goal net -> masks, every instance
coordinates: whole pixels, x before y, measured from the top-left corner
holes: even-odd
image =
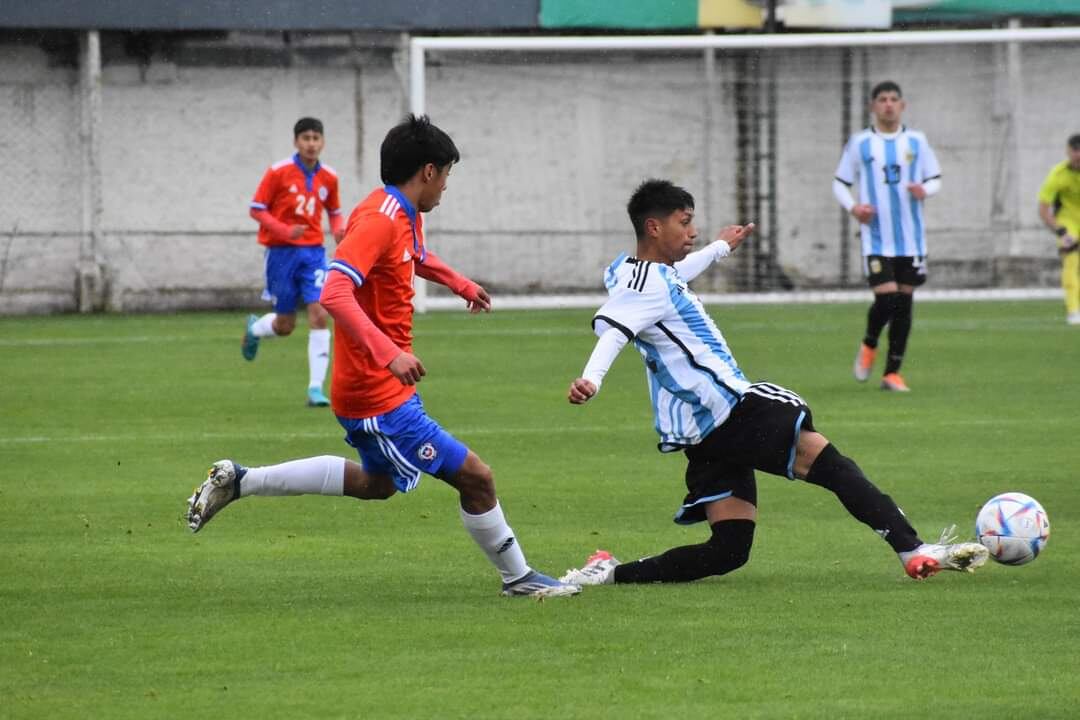
[[[755,240],[694,283],[699,292],[749,293],[851,290],[864,287],[858,226],[835,201],[830,186],[846,138],[869,124],[868,93],[873,84],[886,79],[899,83],[907,103],[903,123],[924,132],[941,162],[944,188],[925,205],[931,289],[1055,288],[1058,264],[1053,239],[1038,220],[1037,195],[1043,177],[1063,157],[1067,138],[1080,130],[1080,100],[1064,80],[1080,62],[1080,28],[1009,28],[1000,30],[721,36],[412,38],[410,50],[410,104],[413,112],[427,112],[457,140],[464,161],[454,170],[444,206],[428,217],[429,242],[477,280],[524,305],[573,304],[575,295],[600,292],[602,267],[634,243],[624,204],[635,186],[647,177],[669,178],[695,194],[701,243],[726,224],[756,222]],[[445,300],[435,287],[422,293],[421,306],[439,307]]]

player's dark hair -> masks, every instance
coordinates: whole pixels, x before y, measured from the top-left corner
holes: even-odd
[[[1080,132],[1069,137],[1067,143],[1070,148],[1074,150],[1080,150]]]
[[[294,127],[294,138],[307,131],[314,131],[323,136],[324,130],[323,123],[318,119],[311,117],[303,117],[297,121]]]
[[[663,219],[680,210],[694,210],[694,198],[688,191],[666,180],[648,179],[639,185],[632,195],[626,208],[638,239],[645,236],[645,221],[649,218]]]
[[[878,95],[884,92],[895,92],[899,97],[903,97],[902,91],[900,87],[896,82],[887,80],[880,82],[873,87],[871,91],[871,100],[876,99]]]
[[[406,182],[429,162],[440,169],[460,160],[460,155],[452,139],[442,130],[430,122],[426,115],[418,116],[411,114],[387,133],[380,150],[380,169],[382,181],[388,185],[399,185]]]

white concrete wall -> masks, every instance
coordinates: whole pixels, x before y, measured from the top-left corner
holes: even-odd
[[[735,219],[733,63],[719,54],[711,127],[707,129],[701,55],[539,57],[504,55],[436,58],[428,73],[428,111],[458,142],[464,160],[454,171],[443,205],[428,218],[430,245],[465,272],[499,292],[597,291],[603,265],[633,242],[624,208],[629,192],[646,176],[668,177],[694,191],[704,235]],[[343,203],[350,207],[378,183],[378,147],[384,133],[404,112],[404,89],[388,49],[278,67],[254,67],[106,60],[103,72],[102,153],[104,237],[99,252],[106,271],[106,306],[113,311],[255,306],[262,286],[261,254],[246,207],[268,164],[292,153],[291,126],[301,114],[322,117],[328,130],[324,160],[339,171]],[[908,97],[907,123],[928,133],[944,167],[944,190],[928,207],[932,282],[936,287],[1055,284],[1053,239],[1038,226],[1035,194],[1048,168],[1063,156],[1065,137],[1080,130],[1080,97],[1065,91],[1061,68],[1080,65],[1080,46],[1025,46],[1017,166],[1013,167],[1003,52],[991,47],[894,49],[871,52],[869,79],[895,78]],[[15,189],[0,194],[0,314],[75,309],[75,270],[83,221],[78,74],[31,45],[0,44],[0,163]],[[840,215],[829,190],[841,146],[840,59],[836,50],[786,52],[779,65],[778,232],[780,266],[802,287],[834,287],[840,275]],[[737,264],[702,279],[707,290],[731,287]],[[852,236],[850,278],[859,281],[857,241]]]

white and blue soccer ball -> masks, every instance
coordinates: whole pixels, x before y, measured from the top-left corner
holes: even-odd
[[[1040,503],[1028,495],[1017,492],[1008,492],[993,497],[981,508],[976,520],[976,535],[979,542],[988,549],[992,559],[1005,565],[1022,565],[1030,562],[1038,556],[1045,546],[1050,533],[1050,527],[1047,515]]]

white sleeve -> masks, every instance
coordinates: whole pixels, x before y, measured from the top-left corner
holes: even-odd
[[[856,203],[850,192],[850,187],[838,178],[835,178],[832,184],[832,188],[833,194],[839,203],[849,213]]]
[[[670,308],[671,301],[667,283],[662,276],[662,269],[656,263],[643,262],[627,284],[618,286],[612,289],[610,298],[597,312],[592,321],[594,332],[599,336],[611,327],[617,329],[629,340],[633,339],[639,332],[661,320]]]
[[[673,264],[680,278],[688,282],[692,280],[702,273],[714,262],[729,255],[731,251],[730,246],[723,240],[717,240],[704,248],[689,254],[682,260]]]
[[[928,142],[926,142],[924,151],[922,154],[921,183],[926,187],[929,182],[935,180],[939,180],[941,176],[941,167],[934,151]]]
[[[600,337],[582,373],[582,377],[591,382],[599,389],[606,374],[621,350],[629,341],[625,334],[616,328],[608,328]]]
[[[942,184],[940,177],[937,177],[923,182],[922,186],[928,198],[936,194],[941,190]]]
[[[849,188],[854,186],[858,176],[859,168],[859,161],[857,149],[854,143],[854,136],[844,147],[842,154],[833,178]]]

